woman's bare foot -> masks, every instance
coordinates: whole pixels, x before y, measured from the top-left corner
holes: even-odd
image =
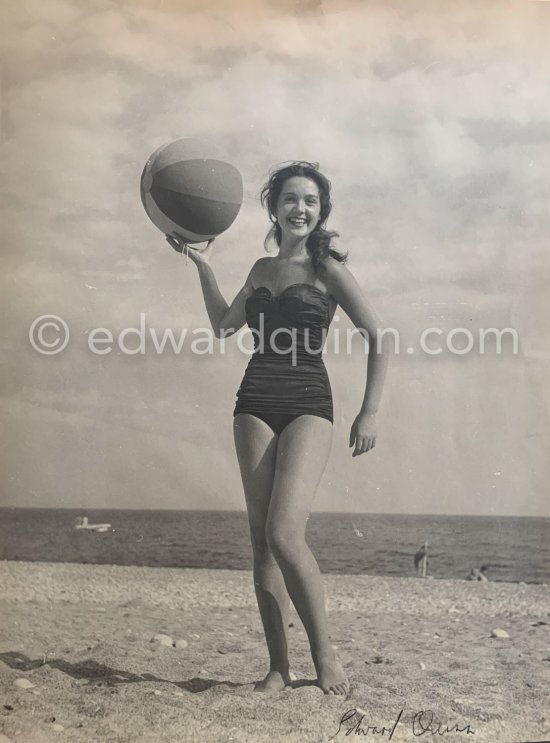
[[[254,691],[282,691],[286,686],[291,685],[291,679],[287,670],[286,674],[276,670],[271,670],[262,681],[256,683],[254,687]]]
[[[344,670],[334,653],[330,653],[325,655],[320,655],[315,658],[314,662],[317,672],[317,680],[318,684],[325,694],[347,695],[350,689],[350,685]]]

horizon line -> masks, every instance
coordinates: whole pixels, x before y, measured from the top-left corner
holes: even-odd
[[[106,512],[122,511],[135,512],[163,511],[175,513],[182,512],[211,513],[241,513],[246,515],[246,509],[228,508],[178,508],[148,507],[134,508],[130,507],[64,506],[58,506],[44,505],[40,506],[14,505],[0,505],[0,511],[15,510],[44,510]],[[365,515],[372,516],[418,516],[466,518],[521,518],[550,519],[550,514],[537,514],[455,513],[405,512],[351,511],[319,511],[313,510],[311,515],[348,515],[361,516]]]

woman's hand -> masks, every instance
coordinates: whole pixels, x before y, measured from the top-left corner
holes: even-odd
[[[188,257],[197,265],[201,263],[210,263],[212,252],[212,244],[215,238],[209,240],[206,247],[202,249],[197,248],[186,243],[182,238],[177,235],[166,235],[166,240],[175,251],[179,253],[185,253],[186,257]]]
[[[352,424],[349,441],[349,447],[355,446],[352,456],[354,457],[369,451],[375,446],[376,440],[376,418],[375,414],[359,413]]]

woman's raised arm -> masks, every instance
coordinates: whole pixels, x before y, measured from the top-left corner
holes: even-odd
[[[245,306],[246,300],[253,291],[251,279],[253,267],[243,286],[229,306],[221,293],[213,270],[210,264],[212,252],[212,239],[204,250],[200,251],[187,245],[179,238],[167,235],[167,242],[178,252],[185,252],[197,267],[206,308],[216,338],[227,337],[238,331],[245,323],[246,319],[245,312]]]

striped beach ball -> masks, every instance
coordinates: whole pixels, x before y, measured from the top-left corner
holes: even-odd
[[[228,229],[235,219],[241,207],[243,198],[243,184],[241,174],[233,165],[211,156],[207,146],[198,140],[188,138],[177,140],[162,146],[151,155],[146,164],[141,177],[141,198],[146,212],[151,220],[163,233],[171,235],[176,234],[189,243],[203,242],[213,238]]]

